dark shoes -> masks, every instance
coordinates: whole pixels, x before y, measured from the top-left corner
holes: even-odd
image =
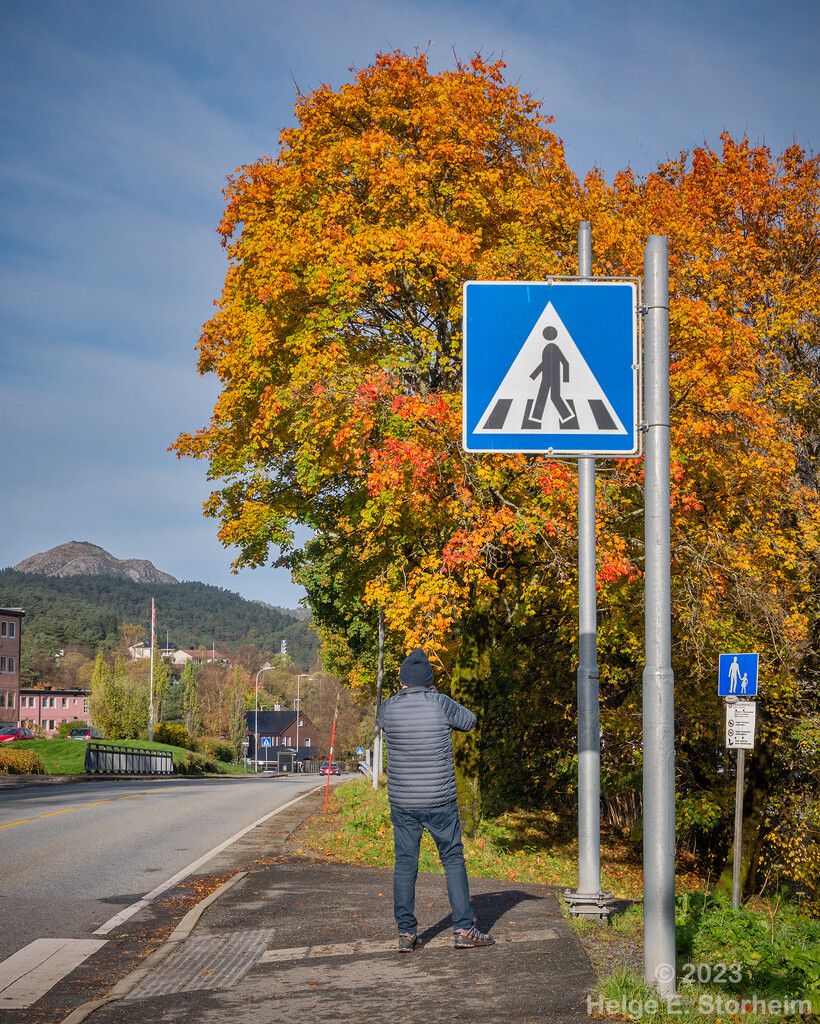
[[[416,934],[411,935],[401,934],[399,937],[399,952],[412,952],[422,946]]]
[[[471,948],[487,946],[494,944],[494,939],[488,934],[483,933],[474,926],[468,930],[455,932],[455,948]]]

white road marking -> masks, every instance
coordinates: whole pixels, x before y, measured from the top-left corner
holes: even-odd
[[[359,940],[354,942],[267,950],[261,956],[259,963],[274,963],[316,957],[327,957],[384,953],[398,953],[398,939],[389,940]],[[552,929],[543,928],[511,932],[493,936],[497,946],[515,942],[529,942],[554,939],[558,938],[558,933]],[[431,948],[453,948],[453,937],[450,933],[437,936],[423,943],[422,949]]]
[[[36,939],[0,964],[0,1009],[15,1009],[29,1007],[44,995],[58,982],[74,970],[90,956],[106,944],[107,940],[51,938]]]
[[[153,901],[161,894],[189,875],[253,829],[294,804],[323,787],[316,786],[250,824],[177,873],[138,901],[116,914],[92,934],[97,935],[106,935]]]

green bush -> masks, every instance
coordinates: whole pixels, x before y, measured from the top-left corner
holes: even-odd
[[[154,742],[162,743],[187,749],[193,749],[190,735],[188,731],[184,726],[176,724],[163,722],[158,724],[154,728],[153,737]]]
[[[201,754],[189,750],[184,756],[174,755],[174,769],[177,774],[182,775],[201,775],[207,773],[214,773],[218,772],[218,767],[214,760],[212,760]]]
[[[199,752],[213,760],[217,760],[226,763],[233,763],[235,754],[232,745],[227,741],[218,737],[200,737],[197,741],[196,748]]]
[[[0,772],[8,774],[31,774],[42,775],[46,774],[44,762],[40,756],[32,750],[26,749],[22,750],[10,749],[8,744],[4,744],[0,749]]]

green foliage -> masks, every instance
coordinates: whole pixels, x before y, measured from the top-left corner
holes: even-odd
[[[184,693],[184,687],[179,681],[175,682],[171,679],[171,684],[165,694],[162,706],[161,722],[185,726]]]
[[[219,768],[215,759],[203,754],[191,751],[181,754],[174,753],[174,769],[177,774],[192,776],[219,773]]]
[[[201,716],[199,712],[198,686],[197,675],[194,665],[189,661],[185,665],[180,682],[183,692],[183,708],[184,720],[188,731],[192,738],[196,739],[202,726]]]
[[[30,749],[15,749],[9,744],[3,744],[0,748],[0,773],[11,774],[34,774],[41,775],[46,773],[45,766],[41,757],[34,751]]]
[[[161,722],[154,727],[153,734],[154,741],[192,750],[192,741],[187,729],[184,726],[165,722]]]
[[[815,1003],[815,1012],[820,1011],[820,921],[808,917],[790,905],[783,905],[772,915],[744,906],[733,910],[730,900],[720,893],[684,893],[676,899],[676,925],[679,955],[685,963],[739,963],[742,969],[742,977],[736,984],[726,983],[737,992],[799,997],[810,994]]]
[[[227,764],[233,763],[235,756],[235,751],[232,744],[219,737],[199,737],[196,742],[196,749],[209,760],[214,761],[218,761]]]
[[[0,605],[26,608],[23,631],[27,646],[53,652],[67,644],[86,644],[94,655],[100,649],[114,650],[118,643],[118,628],[123,622],[150,623],[152,596],[156,599],[157,617],[163,637],[167,629],[171,642],[184,649],[212,648],[229,651],[249,641],[269,656],[279,651],[282,638],[287,639],[289,657],[303,670],[307,670],[318,649],[318,640],[309,623],[263,603],[243,599],[240,595],[217,587],[195,582],[175,584],[147,584],[103,576],[54,577],[0,569]]]
[[[787,907],[778,917],[746,907],[733,911],[729,900],[719,894],[702,891],[684,893],[676,899],[676,919],[678,984],[677,993],[668,1004],[636,974],[622,968],[601,979],[591,1002],[594,1007],[604,1000],[603,1015],[663,1023],[675,1021],[685,1024],[742,1019],[749,1024],[761,1024],[768,1020],[802,1020],[807,1003],[815,1015],[820,1009],[820,922]]]

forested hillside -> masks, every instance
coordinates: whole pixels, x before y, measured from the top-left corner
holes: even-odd
[[[75,576],[62,578],[0,569],[0,605],[25,608],[23,627],[23,654],[44,650],[52,653],[67,645],[86,645],[93,655],[99,649],[116,649],[123,624],[142,628],[145,640],[150,636],[151,600],[155,599],[157,640],[163,644],[166,639],[179,648],[213,647],[229,653],[248,643],[269,655],[279,651],[283,639],[287,640],[287,650],[294,662],[307,668],[319,644],[309,622],[258,602],[247,601],[236,593],[201,583],[147,584],[105,576]]]

